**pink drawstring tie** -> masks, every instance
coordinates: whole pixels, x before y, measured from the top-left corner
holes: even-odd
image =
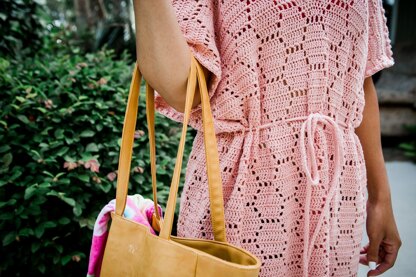
[[[343,147],[343,136],[338,125],[331,117],[318,113],[311,113],[302,124],[300,138],[300,147],[302,162],[302,166],[307,178],[306,191],[305,217],[304,232],[303,276],[308,277],[308,267],[313,245],[322,225],[324,217],[327,213],[329,219],[329,214],[328,207],[333,197],[335,196],[344,156]],[[333,176],[329,185],[329,191],[324,203],[323,211],[320,216],[317,225],[309,243],[309,226],[310,216],[309,218],[311,200],[312,186],[318,186],[320,179],[316,161],[317,159],[313,143],[314,143],[314,135],[316,127],[318,121],[332,125],[335,136],[335,153],[334,157],[335,167]],[[305,129],[307,130],[308,138],[308,153],[306,153],[305,140]],[[312,171],[309,169],[307,161],[307,156],[311,163]],[[335,201],[336,206],[339,201]],[[334,211],[336,212],[337,208]]]
[[[251,150],[253,146],[256,150],[259,143],[259,130],[280,123],[294,121],[303,120],[300,133],[300,148],[302,168],[307,178],[306,189],[305,217],[304,232],[303,272],[303,277],[308,277],[308,269],[312,248],[322,226],[325,214],[329,217],[329,212],[328,207],[336,193],[342,165],[344,161],[343,138],[343,134],[339,127],[341,125],[348,128],[348,125],[342,122],[337,122],[331,117],[318,112],[303,116],[295,117],[265,124],[252,128],[246,128],[241,131],[248,131],[247,142],[248,147],[244,147],[242,156],[247,162],[251,155]],[[310,206],[312,198],[312,186],[317,186],[320,181],[319,171],[317,165],[317,159],[314,147],[314,135],[318,122],[326,123],[333,126],[336,146],[335,144],[334,164],[334,172],[329,185],[329,191],[324,204],[323,211],[320,216],[317,225],[311,238],[309,236],[310,212]],[[332,220],[332,229],[336,228],[336,220]],[[307,133],[307,149],[305,143],[305,130]],[[308,158],[312,166],[309,167],[307,158]],[[335,201],[335,205],[338,206],[338,201]],[[248,166],[244,170],[247,173]],[[337,211],[338,207],[335,207],[334,211]]]

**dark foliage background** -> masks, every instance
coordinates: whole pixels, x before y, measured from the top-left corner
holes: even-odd
[[[94,51],[86,51],[80,44],[77,36],[69,26],[56,24],[46,16],[43,8],[32,1],[5,0],[1,3],[14,11],[8,13],[0,12],[0,20],[9,22],[0,28],[3,39],[0,45],[0,208],[0,232],[2,246],[0,264],[0,276],[81,276],[86,274],[93,225],[100,209],[114,197],[122,126],[133,64],[133,60],[128,50],[118,53],[105,45]],[[181,125],[157,114],[156,121],[158,200],[165,206],[179,142]],[[149,161],[149,149],[145,111],[145,94],[143,81],[130,181],[130,194],[139,193],[148,198],[152,197]],[[190,128],[182,172],[182,184],[194,130]]]

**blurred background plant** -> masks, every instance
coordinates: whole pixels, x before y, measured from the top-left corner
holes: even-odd
[[[46,3],[49,10],[48,14],[50,14],[55,22],[68,26],[73,30],[74,38],[79,46],[85,51],[95,51],[105,46],[114,50],[117,57],[126,50],[133,54],[135,50],[134,32],[132,27],[131,10],[132,2],[124,0],[119,1],[111,0],[47,0]]]
[[[0,53],[2,57],[9,56],[7,57],[21,58],[32,54],[42,47],[42,42],[41,37],[46,34],[44,16],[46,16],[45,11],[40,5],[33,1],[2,0],[0,4],[0,25],[2,26],[0,29]]]
[[[100,209],[115,196],[115,189],[121,133],[133,64],[132,51],[127,45],[129,40],[118,40],[130,28],[107,22],[107,16],[88,25],[81,33],[76,31],[86,23],[78,22],[84,11],[78,7],[74,16],[66,15],[63,21],[55,6],[70,3],[56,1],[47,6],[29,0],[4,0],[0,14],[2,40],[0,44],[0,91],[1,95],[0,112],[0,233],[2,240],[2,258],[0,262],[0,276],[80,276],[86,274],[93,225]],[[157,169],[158,201],[165,207],[180,136],[181,125],[156,113]],[[131,173],[130,194],[139,193],[147,197],[152,197],[144,90],[143,82]],[[187,144],[184,161],[188,159],[194,132],[191,128],[187,135]],[[115,5],[121,10],[126,7],[115,1],[100,1],[97,5]],[[87,33],[97,32],[96,40],[89,40]],[[183,184],[185,164],[182,169],[181,184]],[[85,1],[74,1],[74,5],[82,5]],[[114,22],[125,17],[113,17]]]
[[[399,144],[399,148],[404,152],[404,154],[415,162],[416,162],[416,125],[411,125],[409,126],[404,126],[405,129],[410,133],[412,137],[413,138]]]

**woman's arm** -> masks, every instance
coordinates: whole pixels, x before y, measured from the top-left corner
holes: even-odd
[[[366,221],[366,231],[370,242],[362,248],[360,252],[360,263],[367,265],[372,265],[368,262],[373,262],[380,265],[375,269],[371,269],[366,276],[378,276],[393,266],[397,258],[398,252],[402,244],[396,224],[393,212],[390,190],[381,144],[380,120],[377,93],[371,76],[364,80],[365,104],[363,115],[363,119],[360,125],[355,131],[361,142],[363,149],[366,166],[367,176],[368,199],[366,212],[367,216]]]
[[[377,93],[371,76],[364,80],[365,104],[363,115],[363,119],[359,127],[354,130],[361,142],[365,158],[367,173],[368,200],[371,202],[391,202],[391,197],[387,174],[383,155],[381,142],[380,121]]]
[[[171,106],[179,112],[184,112],[185,98],[187,84],[187,80],[190,68],[190,57],[191,53],[184,37],[180,29],[171,1],[163,0],[134,0],[134,8],[136,31],[136,52],[140,70],[146,80],[166,101]],[[196,92],[192,107],[197,106],[200,102],[200,95]],[[207,82],[208,83],[210,75],[208,70],[201,65],[204,70]]]

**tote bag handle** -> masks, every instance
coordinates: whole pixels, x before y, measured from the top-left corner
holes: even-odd
[[[185,142],[188,123],[192,106],[197,80],[199,85],[199,92],[201,96],[202,115],[204,142],[209,190],[210,208],[212,227],[215,241],[226,242],[222,181],[220,171],[217,144],[205,77],[201,66],[191,53],[191,66],[187,86],[184,116],[181,136],[166,209],[164,218],[158,218],[161,229],[159,236],[165,239],[170,239],[172,228],[179,184]],[[123,215],[126,204],[134,138],[137,119],[138,105],[142,75],[136,62],[130,87],[122,134],[122,139],[120,151],[116,195],[116,214]],[[154,105],[154,89],[146,83],[146,107],[148,121],[149,137],[151,148],[152,186],[155,206],[157,207],[157,201],[155,169]]]

